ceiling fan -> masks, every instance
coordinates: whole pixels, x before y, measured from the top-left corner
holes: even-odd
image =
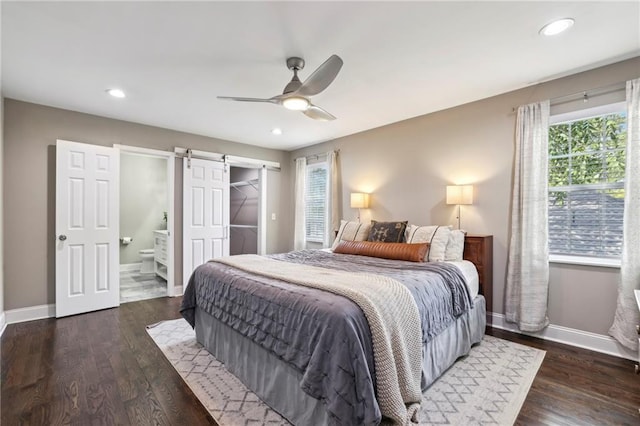
[[[299,79],[297,73],[304,68],[305,63],[303,59],[298,57],[291,57],[286,60],[286,64],[289,69],[293,71],[293,77],[283,90],[283,94],[264,99],[260,98],[234,97],[228,97],[218,96],[218,99],[230,100],[248,102],[263,102],[281,105],[288,109],[293,110],[300,111],[307,116],[313,119],[327,121],[336,119],[336,117],[323,109],[311,103],[309,97],[319,94],[329,86],[333,81],[342,67],[343,63],[342,59],[335,54],[330,57],[311,74],[303,84]]]

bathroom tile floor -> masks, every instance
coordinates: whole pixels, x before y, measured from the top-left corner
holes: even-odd
[[[162,297],[167,296],[167,284],[164,279],[154,274],[141,274],[137,271],[120,271],[120,302],[124,303],[147,299]]]

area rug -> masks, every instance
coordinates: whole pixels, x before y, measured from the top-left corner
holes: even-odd
[[[544,351],[486,335],[482,342],[472,348],[469,355],[459,360],[434,384],[424,392],[419,417],[421,425],[513,425],[545,355]],[[149,334],[204,406],[221,426],[231,426],[253,424],[288,425],[288,421],[271,409],[247,388],[214,357],[195,340],[195,333],[184,319],[163,321],[148,327]]]

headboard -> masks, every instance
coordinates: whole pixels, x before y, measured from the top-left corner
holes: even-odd
[[[487,313],[492,312],[493,266],[493,235],[465,235],[465,241],[463,258],[473,263],[477,268],[479,276],[480,292],[486,299],[486,303]]]

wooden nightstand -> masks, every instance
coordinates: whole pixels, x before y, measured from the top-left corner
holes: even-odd
[[[463,256],[465,260],[468,260],[475,264],[479,275],[480,293],[484,296],[486,301],[487,321],[487,326],[491,326],[491,320],[493,288],[493,235],[471,235],[467,234],[465,238],[464,254]]]

